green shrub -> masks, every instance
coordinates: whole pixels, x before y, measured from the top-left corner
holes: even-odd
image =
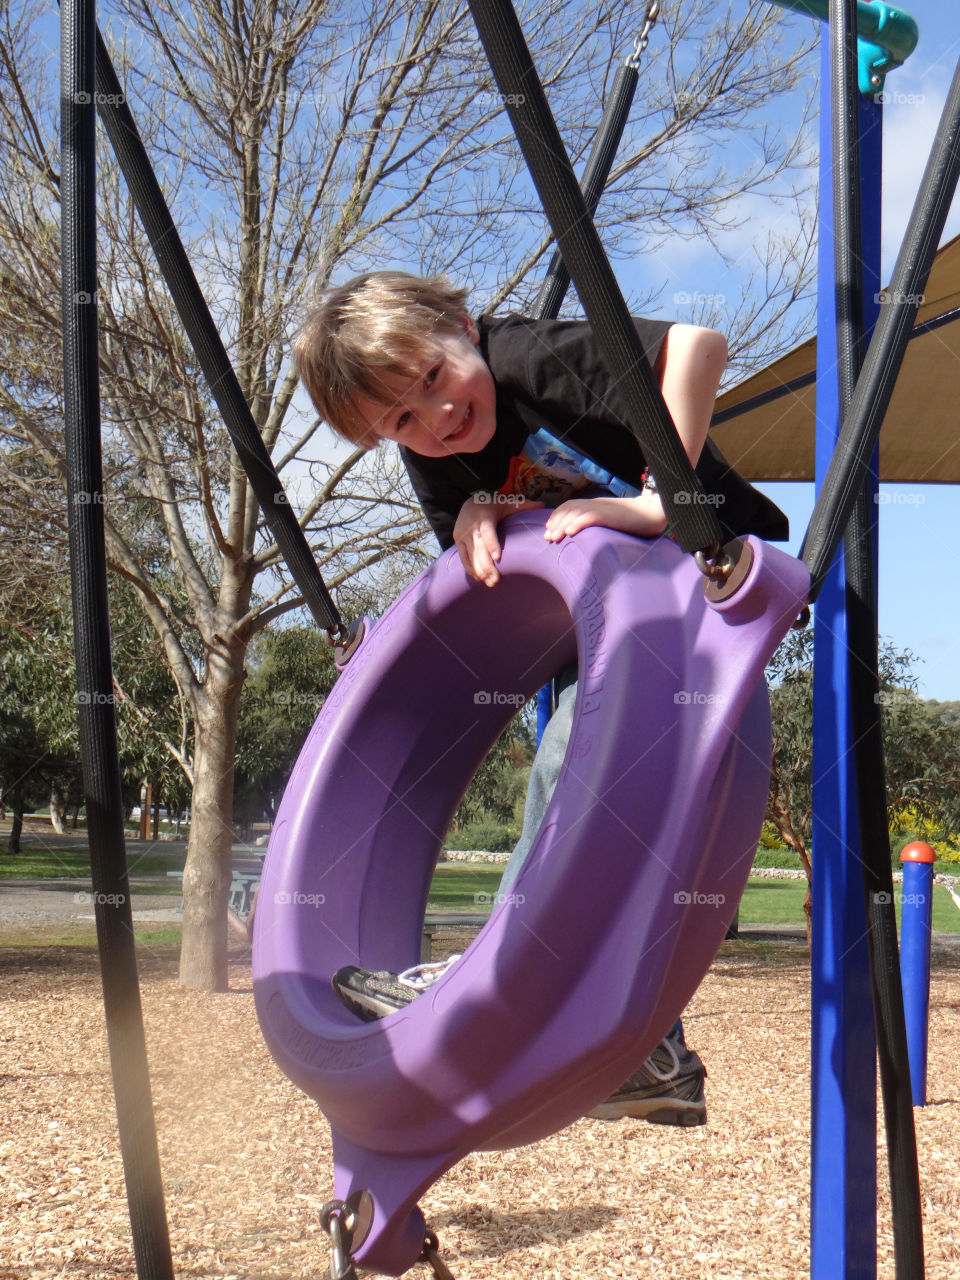
[[[443,846],[447,849],[456,850],[471,850],[491,852],[510,852],[519,838],[521,828],[518,822],[507,824],[483,821],[466,824],[458,831],[449,831]]]
[[[761,840],[754,862],[754,867],[765,868],[784,868],[802,870],[802,865],[799,855],[795,850],[781,845],[777,847],[765,847]]]
[[[948,840],[933,838],[933,829],[929,824],[917,823],[919,829],[902,829],[891,836],[891,853],[895,867],[899,866],[900,860],[899,855],[906,845],[915,841],[922,841],[930,845],[936,854],[938,861],[955,865],[960,864],[960,849],[955,838]]]
[[[786,847],[781,837],[772,823],[768,821],[764,821],[760,839],[760,849],[785,849]]]

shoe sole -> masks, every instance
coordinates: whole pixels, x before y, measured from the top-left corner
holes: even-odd
[[[686,1127],[695,1127],[707,1124],[706,1102],[682,1102],[673,1103],[660,1098],[602,1102],[588,1113],[589,1117],[609,1121],[615,1121],[626,1118],[642,1119],[650,1123]]]

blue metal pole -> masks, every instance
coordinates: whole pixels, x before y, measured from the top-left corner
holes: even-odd
[[[550,681],[538,691],[536,713],[537,717],[536,730],[536,743],[538,748],[547,725],[553,713],[553,681]]]
[[[903,866],[903,881],[901,927],[901,973],[909,1054],[912,1095],[914,1106],[924,1106],[926,1102],[926,1075],[928,1040],[931,931],[933,876],[936,853],[927,843],[915,842],[904,847],[900,855]]]
[[[855,779],[848,745],[851,739],[847,662],[844,561],[841,551],[828,574],[815,607],[814,643],[812,1025],[811,1280],[871,1280],[876,1274],[876,1053],[861,871]],[[823,40],[820,193],[821,224],[819,274],[816,472],[818,486],[822,483],[839,429],[839,408],[833,250],[833,176],[829,44]],[[868,332],[877,316],[880,276],[881,107],[861,99],[860,112],[865,321]],[[876,463],[872,491],[876,494]]]

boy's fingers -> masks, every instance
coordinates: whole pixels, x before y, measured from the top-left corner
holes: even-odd
[[[490,587],[496,584],[500,575],[495,563],[500,559],[501,549],[495,524],[484,523],[477,531],[474,558],[478,578]]]
[[[470,534],[456,543],[462,565],[469,576],[489,586],[495,585],[500,576],[494,562],[500,556],[500,548],[494,531],[492,540],[493,544],[492,549],[487,545],[486,529],[482,526],[472,530]]]

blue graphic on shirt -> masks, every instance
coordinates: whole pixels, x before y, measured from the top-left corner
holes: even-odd
[[[637,497],[641,491],[617,477],[591,460],[567,443],[556,438],[543,427],[528,437],[520,454],[511,459],[507,480],[500,488],[500,492],[542,502],[548,507],[554,507],[588,488],[600,487],[616,497]]]

